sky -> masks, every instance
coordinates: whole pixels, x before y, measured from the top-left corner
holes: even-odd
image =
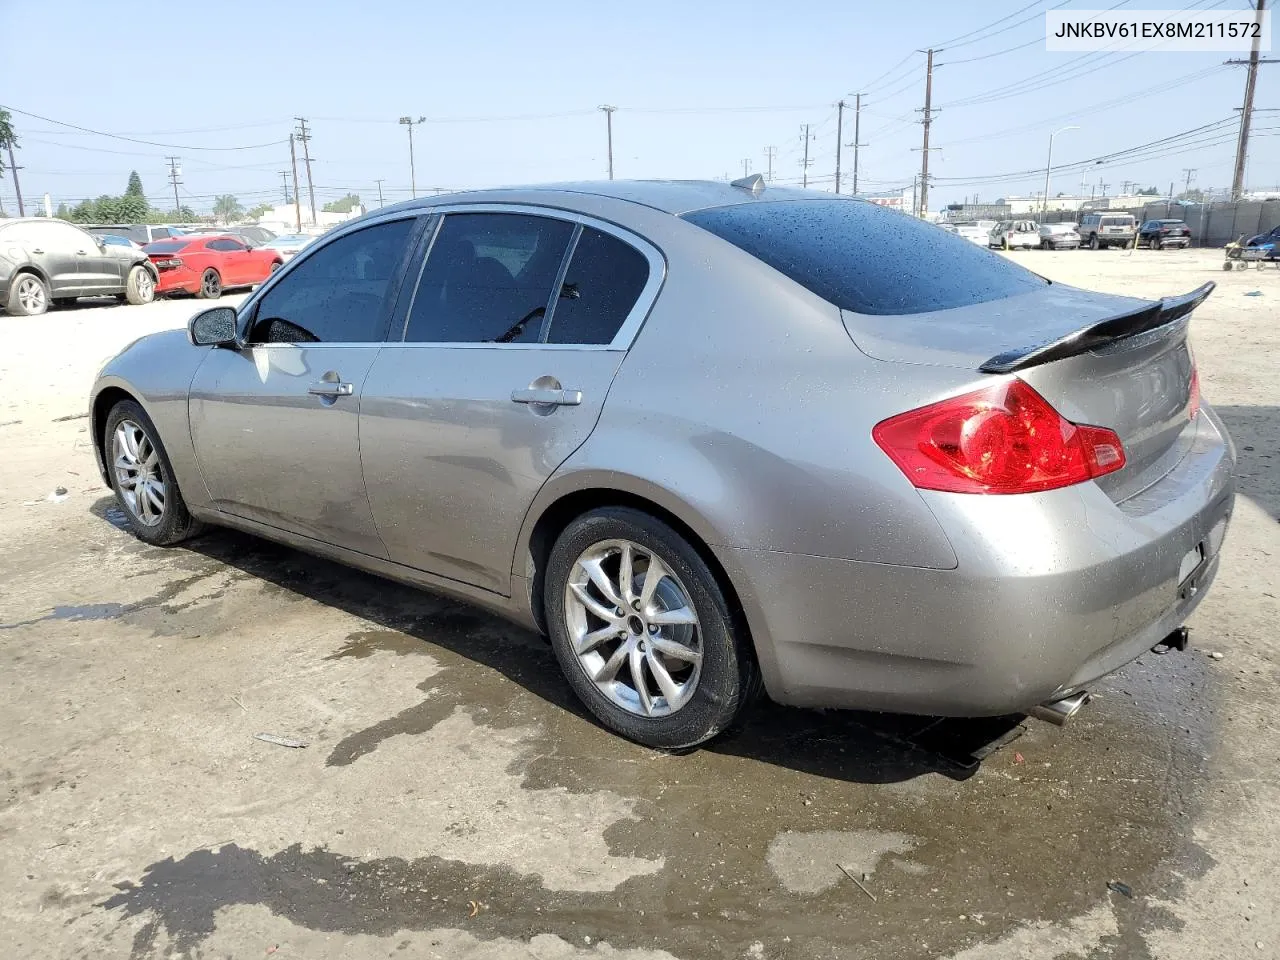
[[[1171,182],[1207,188],[1229,186],[1245,72],[1222,53],[1049,53],[1044,46],[1046,9],[1111,7],[1115,0],[919,0],[909,5],[855,0],[757,4],[748,0],[471,2],[283,0],[172,4],[127,15],[120,4],[0,0],[0,104],[13,112],[23,193],[28,200],[50,194],[54,204],[124,191],[130,170],[137,170],[154,205],[173,208],[166,156],[181,157],[181,203],[206,212],[217,194],[234,194],[245,207],[284,200],[281,172],[290,169],[288,135],[306,117],[317,205],[352,192],[376,207],[379,178],[386,203],[411,196],[408,136],[399,116],[426,117],[413,131],[417,191],[607,177],[606,104],[613,105],[613,160],[617,178],[721,178],[768,171],[767,148],[776,148],[771,171],[777,183],[800,183],[808,123],[811,187],[833,190],[839,99],[845,99],[843,142],[854,143],[854,94],[862,91],[858,186],[863,192],[909,187],[919,172],[926,57],[921,48],[940,48],[934,59],[930,206],[1042,191],[1050,133],[1067,126],[1055,139],[1053,193],[1080,191],[1117,194],[1127,180],[1168,190]],[[1247,180],[1254,189],[1280,189],[1279,112],[1257,114]],[[1129,0],[1130,8],[1248,10],[1249,0]],[[1259,70],[1256,107],[1280,108],[1280,65]],[[853,146],[843,147],[842,192],[852,187]],[[14,213],[13,181],[0,179],[0,205]],[[1142,147],[1101,165],[1093,159]]]

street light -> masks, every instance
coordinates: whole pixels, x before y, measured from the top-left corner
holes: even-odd
[[[1042,206],[1042,215],[1047,213],[1047,206],[1049,194],[1050,174],[1051,169],[1054,138],[1060,133],[1072,130],[1079,129],[1079,126],[1071,125],[1059,129],[1051,133],[1049,140],[1049,146],[1045,180],[1044,196]]]
[[[411,168],[411,192],[413,197],[416,198],[416,180],[414,166],[413,139],[413,125],[425,122],[426,117],[420,116],[416,121],[410,116],[403,116],[399,118],[399,124],[408,126],[410,164]]]

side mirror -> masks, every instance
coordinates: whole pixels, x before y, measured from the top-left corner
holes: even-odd
[[[198,346],[220,346],[235,345],[237,341],[237,318],[234,309],[227,307],[216,307],[202,311],[192,317],[188,324],[189,341]]]

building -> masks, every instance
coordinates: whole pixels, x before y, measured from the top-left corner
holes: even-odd
[[[347,220],[363,215],[367,211],[363,205],[357,205],[348,213],[327,212],[317,209],[318,223],[313,223],[309,203],[304,201],[301,205],[301,224],[304,232],[321,232]],[[275,206],[264,212],[257,220],[257,224],[280,234],[291,234],[297,231],[297,210],[293,204]]]

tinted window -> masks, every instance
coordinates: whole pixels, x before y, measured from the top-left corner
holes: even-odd
[[[235,251],[244,249],[242,244],[230,239],[216,239],[206,242],[206,249],[221,251]]]
[[[164,240],[150,243],[144,246],[144,251],[149,254],[170,254],[178,252],[187,246],[189,242],[184,240]]]
[[[171,234],[168,228],[161,227],[152,228],[152,236],[158,239],[163,238],[167,238],[171,236]]]
[[[576,246],[555,307],[547,339],[549,343],[609,344],[636,302],[648,279],[649,269],[647,258],[628,244],[604,232],[586,226]]]
[[[863,314],[908,314],[958,307],[1012,296],[1042,287],[1048,282],[999,256],[915,218],[862,201],[833,199],[747,203],[686,213],[684,218],[737,246],[838,307]]]
[[[264,295],[256,310],[254,327],[250,334],[251,342],[373,342],[382,341],[390,299],[415,225],[411,218],[374,225],[341,237],[313,251]]]
[[[404,338],[411,342],[475,342],[512,343],[538,342],[553,286],[574,228],[570,222],[535,216],[515,214],[450,214],[445,217],[423,268]]]

